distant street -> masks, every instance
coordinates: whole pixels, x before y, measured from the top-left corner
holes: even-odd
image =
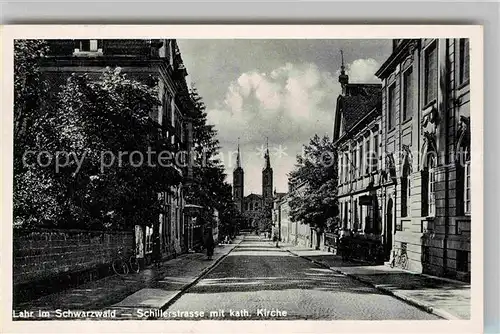
[[[276,319],[351,320],[396,320],[411,319],[436,320],[440,318],[416,308],[354,280],[318,266],[302,258],[297,257],[281,249],[277,249],[270,243],[256,236],[246,236],[244,241],[239,245],[209,273],[168,308],[168,312],[185,311],[203,311],[207,313],[219,310],[220,319],[231,319],[267,320]]]

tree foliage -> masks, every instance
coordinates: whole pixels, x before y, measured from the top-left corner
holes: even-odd
[[[63,209],[59,204],[64,200],[62,193],[63,185],[56,181],[52,172],[47,169],[27,166],[23,161],[24,154],[29,151],[36,152],[53,149],[56,137],[55,127],[56,123],[49,92],[49,87],[43,78],[39,65],[39,60],[49,51],[45,40],[15,40],[14,45],[14,90],[13,167],[13,204],[14,226],[24,226],[43,223],[49,221],[54,221],[63,216]]]
[[[193,131],[193,150],[196,154],[194,158],[193,175],[193,182],[187,186],[186,199],[189,203],[200,205],[208,209],[213,208],[217,209],[219,212],[221,234],[233,234],[238,223],[239,219],[239,215],[232,197],[232,187],[226,180],[226,176],[223,165],[219,157],[220,149],[220,145],[217,136],[217,132],[214,125],[208,124],[207,119],[206,107],[195,86],[191,90],[191,97],[195,104],[194,112],[192,117]]]
[[[158,126],[150,116],[158,107],[160,103],[156,89],[128,78],[117,69],[108,69],[98,80],[92,80],[85,75],[71,75],[58,94],[48,94],[48,87],[39,71],[38,62],[46,50],[44,43],[37,41],[15,41],[15,132],[14,175],[14,216],[16,225],[25,228],[41,226],[67,228],[102,229],[125,229],[137,224],[144,224],[156,219],[161,208],[158,194],[181,182],[182,178],[178,170],[171,166],[158,165],[157,156],[148,152],[168,151],[175,155],[175,149],[158,136]],[[36,159],[43,150],[49,153],[53,159]],[[27,151],[35,153],[25,157]],[[55,157],[59,151],[59,160]]]
[[[289,178],[292,190],[291,192],[290,213],[292,219],[309,225],[320,230],[327,228],[338,214],[336,194],[337,176],[336,149],[330,139],[326,136],[321,138],[316,134],[304,148],[304,155],[297,157],[297,162],[294,170],[290,173]]]

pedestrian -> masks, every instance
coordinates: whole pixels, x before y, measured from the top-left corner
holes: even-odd
[[[212,260],[213,255],[215,246],[215,243],[213,238],[212,231],[213,230],[209,229],[206,241],[205,247],[207,250],[207,258],[208,260]]]

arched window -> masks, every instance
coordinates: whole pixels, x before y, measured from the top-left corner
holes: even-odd
[[[403,160],[401,182],[401,217],[406,217],[409,215],[411,204],[410,194],[411,184],[410,184],[412,164],[412,157],[411,152],[409,146],[403,145],[404,158]]]
[[[437,152],[434,135],[426,132],[424,135],[424,144],[421,151],[422,157],[422,172],[421,170],[422,178],[422,216],[434,217],[436,213],[435,196],[436,175],[435,170],[437,166]]]
[[[471,170],[470,165],[470,117],[460,116],[459,129],[457,135],[458,138],[456,148],[456,158],[457,184],[457,189],[463,189],[463,191],[457,191],[457,206],[459,215],[469,215],[471,211],[471,189],[470,174]]]

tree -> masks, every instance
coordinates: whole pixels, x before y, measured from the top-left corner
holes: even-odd
[[[57,123],[52,106],[55,105],[49,93],[49,87],[44,79],[39,65],[40,61],[48,51],[47,43],[43,40],[15,40],[14,45],[14,89],[13,174],[13,214],[15,227],[35,225],[41,225],[62,219],[63,211],[60,203],[65,200],[62,195],[64,186],[57,181],[51,171],[32,164],[34,159],[28,160],[24,156],[29,152],[35,153],[54,149],[57,135],[56,127]]]
[[[188,202],[202,206],[208,209],[213,208],[217,209],[220,214],[220,224],[223,233],[231,234],[235,233],[239,215],[232,197],[232,188],[230,184],[226,182],[226,175],[224,171],[224,167],[219,157],[220,146],[217,137],[217,131],[213,125],[207,123],[206,107],[195,86],[191,88],[191,97],[194,102],[195,108],[192,116],[193,134],[193,149],[194,153],[193,180],[187,187],[186,198]]]
[[[261,231],[270,231],[272,228],[273,223],[272,222],[272,211],[273,203],[271,202],[264,202],[262,206],[258,212],[255,218],[256,218],[258,229]]]
[[[46,225],[64,228],[102,229],[128,229],[137,224],[143,225],[156,221],[161,210],[161,203],[157,193],[165,192],[182,181],[182,177],[173,166],[161,166],[149,152],[170,151],[173,156],[177,150],[160,137],[158,126],[149,115],[160,105],[156,88],[129,79],[117,69],[109,69],[97,80],[91,80],[85,75],[72,75],[62,89],[47,117],[43,118],[37,128],[42,133],[37,135],[34,146],[24,142],[18,154],[33,146],[38,150],[44,149],[53,154],[59,153],[59,159],[55,158],[42,167],[33,156],[26,162],[29,167],[16,174],[14,194],[14,215],[23,227]],[[19,118],[26,119],[30,114]],[[81,159],[80,165],[76,158]]]
[[[297,156],[297,163],[294,170],[290,173],[289,178],[291,186],[290,215],[292,219],[308,225],[315,229],[318,234],[318,241],[321,233],[333,223],[334,219],[338,214],[338,210],[336,194],[337,176],[336,151],[334,145],[327,136],[321,138],[316,134],[305,147],[304,156]]]

